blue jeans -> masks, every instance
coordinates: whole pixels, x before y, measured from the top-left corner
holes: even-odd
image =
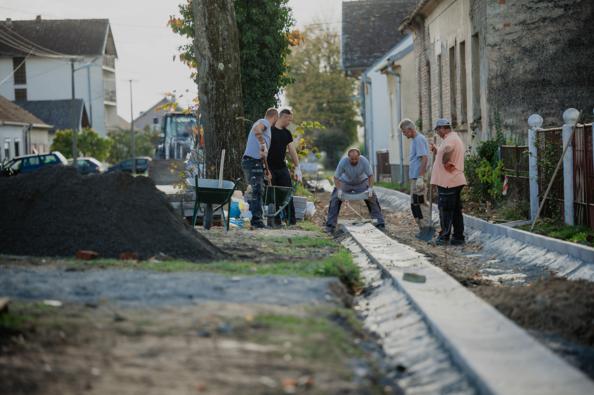
[[[262,201],[264,186],[264,171],[263,164],[261,159],[256,159],[244,156],[242,160],[241,166],[244,173],[245,180],[252,190],[250,200],[248,201],[252,215],[251,224],[262,223]]]
[[[336,227],[342,202],[338,197],[338,191],[335,187],[332,193],[327,216],[326,227],[332,229]],[[376,220],[378,225],[384,225],[384,220],[377,196],[374,191],[372,198],[364,200],[372,218]],[[355,185],[351,185],[343,183],[342,188],[343,192],[357,194],[368,190],[369,186],[368,180],[367,180]]]

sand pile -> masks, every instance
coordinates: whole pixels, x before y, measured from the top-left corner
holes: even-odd
[[[199,234],[174,213],[164,194],[157,190],[150,179],[143,177],[134,177],[119,172],[93,176],[80,176],[73,168],[60,166],[43,169],[34,173],[0,179],[0,254],[71,257],[79,250],[94,250],[102,256],[116,258],[123,252],[135,252],[142,260],[159,254],[191,260],[210,260],[220,253],[208,240]]]

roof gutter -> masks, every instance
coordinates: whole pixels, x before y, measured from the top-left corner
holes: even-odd
[[[31,125],[32,127],[46,129],[51,129],[53,126],[45,124],[34,124],[21,122],[9,121],[0,121],[0,126],[27,126]]]

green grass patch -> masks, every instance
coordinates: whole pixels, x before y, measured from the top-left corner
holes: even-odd
[[[382,181],[380,181],[375,183],[376,186],[382,187],[398,191],[405,193],[410,193],[410,188],[408,184],[398,184],[390,182]]]
[[[320,232],[322,231],[320,227],[314,223],[308,220],[304,220],[306,221],[301,221],[297,223],[297,225],[301,230],[315,232]]]
[[[296,183],[295,188],[294,196],[300,196],[308,198],[308,199],[313,200],[314,196],[302,183]]]
[[[533,231],[535,233],[562,240],[585,245],[590,247],[594,247],[594,230],[583,226],[571,226],[551,220],[545,220],[537,223]],[[531,224],[518,227],[523,230],[530,231]]]
[[[297,237],[267,237],[266,241],[272,242],[277,244],[281,244],[297,248],[315,248],[338,247],[335,241],[327,237],[296,236]]]
[[[269,275],[311,277],[338,277],[352,293],[357,291],[362,285],[359,269],[354,263],[350,254],[346,249],[340,247],[338,251],[321,260],[303,260],[267,263],[240,262],[234,261],[216,261],[208,263],[195,263],[187,261],[173,260],[157,262],[153,261],[124,261],[112,259],[102,259],[91,261],[68,261],[71,265],[86,269],[90,268],[107,269],[135,269],[148,270],[167,273],[172,272],[210,272],[231,275]]]
[[[333,318],[337,316],[346,316],[352,313],[344,309],[332,309],[332,311],[325,311],[303,317],[290,315],[282,315],[266,314],[256,316],[250,326],[258,329],[258,333],[253,336],[256,342],[284,344],[288,339],[292,344],[291,350],[287,350],[293,355],[305,359],[316,361],[316,363],[325,362],[340,362],[348,358],[358,358],[363,356],[363,352],[356,344],[352,329]]]
[[[0,313],[0,333],[5,333],[18,332],[22,331],[27,321],[30,320],[30,317],[10,312]]]

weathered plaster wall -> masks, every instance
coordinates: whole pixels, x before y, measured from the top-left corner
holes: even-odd
[[[583,109],[590,115],[594,104],[594,0],[557,0],[553,1],[533,0],[499,0],[487,2],[487,54],[489,73],[489,101],[491,118],[497,111],[501,116],[504,129],[523,136],[527,133],[527,117],[536,112],[543,116],[546,126],[562,124],[562,112],[569,107]]]

